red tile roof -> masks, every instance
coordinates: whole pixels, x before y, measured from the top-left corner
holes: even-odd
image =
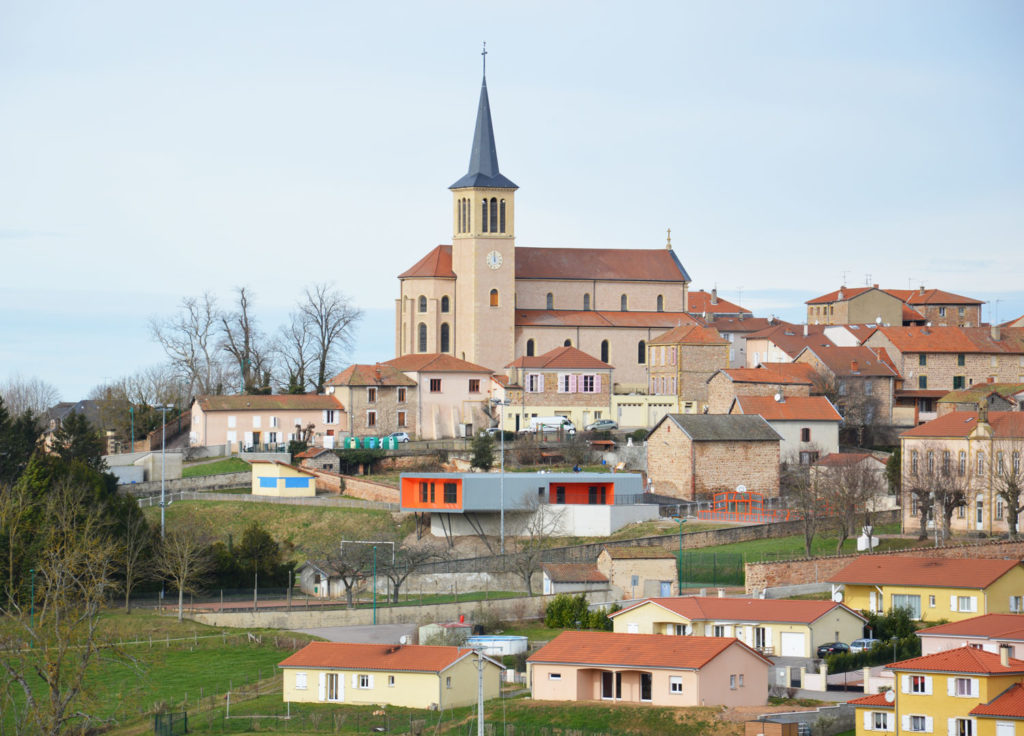
[[[959,411],[949,413],[901,433],[900,437],[927,437],[944,438],[969,436],[978,426],[978,412],[966,411]],[[988,421],[996,438],[1024,439],[1024,412],[1014,411],[1012,412],[989,412]]]
[[[735,398],[734,405],[744,414],[758,414],[768,421],[842,421],[842,416],[825,396],[813,396],[803,397],[799,396],[785,397],[784,401],[776,401],[773,397],[740,395]]]
[[[811,376],[814,372],[813,366],[804,364],[784,363],[769,363],[757,368],[732,368],[719,371],[735,383],[812,385]]]
[[[769,665],[770,661],[734,638],[717,637],[670,636],[651,634],[632,634],[584,631],[568,631],[561,634],[528,658],[529,662],[538,663],[591,664],[607,666],[636,666],[654,668],[699,670],[730,647],[741,647]]]
[[[564,326],[669,328],[684,324],[697,324],[696,320],[688,314],[679,312],[595,311],[573,310],[537,310],[517,309],[515,313],[516,326],[551,326],[560,327]]]
[[[426,277],[455,279],[456,276],[452,269],[452,245],[438,245],[409,269],[399,275],[398,279]]]
[[[294,455],[294,458],[301,459],[307,459],[316,457],[324,453],[330,453],[333,451],[320,447],[312,447]]]
[[[925,321],[926,318],[919,312],[906,304],[902,304],[902,313],[901,317],[903,322],[916,322]]]
[[[1015,683],[989,702],[984,704],[980,704],[970,711],[971,715],[1002,717],[1024,719],[1024,683]]]
[[[954,559],[902,556],[872,556],[862,555],[829,578],[827,582],[868,585],[908,585],[913,586],[976,589],[984,589],[1022,563],[1018,560],[984,559]]]
[[[271,465],[275,465],[291,469],[306,476],[317,477],[316,474],[305,469],[279,460],[252,459],[249,463],[253,466],[264,464]],[[256,472],[254,467],[253,472]]]
[[[892,289],[886,289],[888,293],[898,298],[902,301],[910,305],[981,305],[982,301],[936,289],[916,289],[912,290]]]
[[[552,582],[565,583],[609,583],[608,578],[599,571],[595,565],[591,564],[565,563],[560,564],[550,563],[543,563],[542,568]]]
[[[612,366],[576,348],[569,346],[563,346],[552,350],[538,356],[523,356],[510,363],[505,367],[513,367],[559,369],[585,369],[610,370]]]
[[[837,346],[833,345],[823,346],[806,347],[800,354],[810,353],[817,357],[823,365],[837,377],[896,377],[897,372],[884,362],[869,348],[862,346]]]
[[[401,371],[414,372],[459,372],[492,374],[491,369],[459,359],[447,354],[439,353],[417,353],[406,355],[386,361],[385,365],[393,366]]]
[[[316,410],[345,410],[340,401],[335,396],[318,394],[281,394],[279,395],[259,395],[197,396],[195,400],[203,411],[258,411],[291,410],[301,411]]]
[[[415,386],[416,382],[393,366],[385,363],[375,364],[355,364],[351,365],[332,378],[327,381],[327,385],[360,386]]]
[[[1024,640],[1024,614],[985,614],[963,620],[934,626],[916,632],[919,636],[949,636],[979,638]]]
[[[905,660],[886,665],[886,669],[917,671],[951,672],[994,675],[1024,674],[1024,660],[1009,658],[1009,666],[1003,666],[1000,661],[1000,655],[965,645],[961,647]]]
[[[707,322],[707,326],[713,326],[722,333],[748,333],[757,332],[773,326],[784,325],[792,329],[798,327],[794,323],[782,322],[776,319],[748,317],[716,317],[715,319]]]
[[[703,327],[695,325],[680,325],[650,340],[647,344],[652,345],[658,344],[665,345],[684,344],[682,345],[729,345],[728,341],[724,339],[714,327]]]
[[[765,339],[773,343],[790,357],[794,358],[806,347],[810,346],[833,345],[830,339],[825,336],[824,332],[825,326],[820,325],[798,326],[779,325],[747,335],[748,345],[748,354],[750,350],[750,340]],[[804,336],[803,331],[806,326],[808,334]]]
[[[853,298],[873,290],[882,291],[876,287],[842,287],[839,289],[804,302],[807,304],[826,304],[841,301],[847,301]]]
[[[866,460],[873,460],[882,466],[886,465],[885,461],[869,453],[830,453],[817,461],[814,465],[821,467],[848,467],[857,464]]]
[[[515,278],[522,279],[595,280],[677,282],[689,281],[673,251],[668,249],[623,249],[515,247]]]
[[[860,619],[865,618],[842,604],[831,601],[809,600],[729,598],[687,596],[668,598],[650,598],[610,615],[613,618],[643,605],[656,605],[691,620],[720,620],[807,623],[811,623],[837,608],[844,609]]]
[[[886,699],[886,693],[878,693],[854,699],[847,701],[847,704],[857,706],[864,706],[894,708],[894,703]]]
[[[751,311],[703,290],[689,290],[688,295],[688,312],[701,314],[706,313],[719,313],[733,314],[744,313],[751,314]]]
[[[280,667],[332,668],[350,670],[425,672],[441,672],[459,660],[474,653],[472,649],[444,646],[363,644],[359,643],[313,642],[279,663]]]
[[[993,340],[989,327],[925,326],[889,327],[882,326],[876,331],[885,336],[897,350],[903,353],[961,353],[984,354],[1024,354],[1024,329],[1016,328],[1001,328],[1001,339]]]

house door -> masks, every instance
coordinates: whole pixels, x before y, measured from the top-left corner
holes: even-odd
[[[652,677],[651,673],[641,673],[640,678],[640,701],[650,702],[652,699]]]
[[[983,497],[979,496],[976,501],[976,530],[984,530],[984,502]]]
[[[671,585],[672,585],[670,581],[660,581],[660,597],[669,597],[672,595],[671,590]]]
[[[343,679],[339,673],[321,673],[319,685],[319,699],[322,701],[339,702],[343,702],[344,698],[343,689]]]
[[[602,699],[614,699],[614,673],[612,672],[606,671],[602,673],[602,691],[601,695]]]
[[[252,443],[254,447],[258,449],[260,444],[261,434],[260,432],[252,432]]]

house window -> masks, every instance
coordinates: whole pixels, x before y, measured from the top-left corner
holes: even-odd
[[[407,426],[407,412],[403,410],[397,411],[397,426],[403,428]]]
[[[920,355],[919,353],[919,366],[927,366],[927,356],[925,353],[921,353]]]
[[[658,295],[656,305],[656,312],[664,312],[664,299],[663,295]]]
[[[326,700],[331,701],[338,701],[340,697],[340,690],[339,681],[340,677],[338,673],[328,673],[325,678],[325,690]]]
[[[911,495],[911,499],[910,512],[911,517],[917,517],[919,510],[918,501],[916,495]]]
[[[359,674],[358,677],[358,689],[371,689],[371,679],[370,675],[366,674]]]
[[[295,677],[295,690],[306,690],[308,686],[308,680],[306,672],[296,672]]]
[[[877,730],[884,731],[888,730],[889,712],[876,712],[878,711],[872,713],[872,730]]]
[[[446,679],[446,687],[447,689],[451,689],[452,685],[451,676],[447,676]]]
[[[228,416],[227,420],[227,424],[228,428],[235,428],[236,426],[237,420],[236,416]]]
[[[929,607],[933,609],[936,605],[936,596],[934,595],[929,595]]]
[[[811,432],[810,428],[801,428],[801,442],[811,442]]]
[[[911,454],[911,473],[916,476],[918,473],[918,450],[913,450]]]
[[[367,403],[375,403],[377,399],[377,388],[373,387],[369,387],[367,390]]]
[[[421,314],[427,312],[427,298],[421,295],[418,299],[418,310]]]
[[[646,363],[646,345],[645,341],[641,340],[638,342],[637,353],[637,362],[642,365]]]
[[[976,458],[976,471],[979,476],[984,475],[985,461],[985,452],[978,451]]]
[[[977,598],[974,596],[953,596],[951,599],[952,606],[951,607],[953,611],[962,612],[977,612]]]
[[[683,690],[683,686],[682,677],[678,676],[670,676],[670,694],[682,694]]]
[[[526,391],[530,393],[538,393],[543,392],[543,374],[528,374],[526,382]]]
[[[973,719],[961,718],[956,718],[954,721],[954,727],[952,732],[952,736],[975,736],[974,722]]]
[[[966,505],[961,505],[957,507],[957,518],[962,519],[966,518]]]
[[[427,350],[427,328],[425,323],[420,323],[418,326],[418,351],[424,354]]]
[[[997,460],[997,467],[996,471],[998,476],[1002,476],[1004,471],[1004,454],[1002,451],[998,451],[996,456]]]
[[[441,379],[437,378],[432,378],[429,382],[429,391],[432,393],[437,393],[441,392]]]
[[[337,418],[335,410],[324,410],[324,420],[325,424],[333,424],[337,423]]]
[[[1017,596],[1010,596],[1009,603],[1009,609],[1011,613],[1020,613],[1024,612],[1024,596],[1019,595]]]
[[[485,197],[481,203],[482,207],[481,230],[484,232],[488,232],[488,201]]]
[[[920,675],[910,676],[910,692],[914,694],[926,694],[928,690],[928,678]]]
[[[457,484],[453,482],[445,482],[443,485],[443,493],[444,503],[449,504],[453,504],[457,503]]]
[[[914,620],[919,620],[921,608],[920,605],[920,595],[905,595],[894,594],[892,597],[892,608],[903,608],[907,609]]]
[[[528,339],[526,345],[526,356],[532,357],[535,353],[535,344],[533,339]]]
[[[448,296],[442,296],[440,310],[443,313],[448,313],[450,310],[450,301]]]
[[[946,307],[939,307],[939,316],[941,317],[945,317],[946,315]]]
[[[1012,454],[1012,463],[1013,473],[1016,474],[1020,472],[1020,452],[1015,450]]]
[[[600,349],[601,361],[606,363],[609,362],[609,341],[604,339],[601,343]]]
[[[397,387],[397,399],[398,403],[402,403],[406,402],[406,395],[407,390],[406,387]]]
[[[499,294],[497,289],[491,289],[489,296],[489,303],[491,307],[499,307]]]
[[[563,345],[565,347],[571,347],[572,343],[571,339],[568,339],[564,340]]]
[[[965,386],[965,376],[953,376],[953,390],[962,390]]]
[[[1004,516],[1004,503],[1001,498],[997,498],[995,508],[995,520],[1003,520]]]
[[[730,689],[736,689],[736,679],[737,679],[735,674],[731,675],[730,676],[729,683]]]
[[[628,311],[628,300],[626,294],[622,294],[620,298],[620,311]]]
[[[445,353],[450,352],[450,328],[448,323],[442,323],[440,330],[440,352]]]
[[[800,465],[810,465],[816,462],[819,457],[819,453],[816,451],[801,451],[799,454]]]
[[[959,353],[957,356],[957,367],[965,367],[965,354]]]
[[[389,675],[388,678],[388,687],[394,687],[395,685],[395,676],[393,675]]]
[[[927,462],[927,468],[929,473],[934,473],[934,452],[930,450],[926,454]]]
[[[553,293],[546,293],[546,310],[554,310],[554,300]]]
[[[950,472],[951,454],[949,450],[943,452],[943,457],[942,472],[947,475]]]
[[[583,311],[590,311],[591,307],[591,301],[590,294],[586,293],[583,297]]]
[[[744,676],[742,673],[738,675],[738,683],[739,687],[744,687]]]
[[[366,421],[367,427],[376,427],[376,411],[371,410],[366,412]]]
[[[754,647],[757,649],[762,650],[766,648],[767,644],[766,627],[754,627],[753,631],[754,633]]]
[[[957,677],[955,679],[954,692],[957,697],[971,697],[977,694],[973,678],[967,678]]]
[[[562,677],[561,673],[550,672],[552,673],[548,673],[548,679],[552,681],[561,681]]]
[[[421,503],[427,503],[429,498],[428,491],[428,484],[425,482],[420,482],[420,495]]]
[[[470,393],[480,393],[480,379],[468,379],[468,389]]]
[[[725,625],[714,625],[712,629],[713,636],[718,637],[725,637]]]
[[[582,376],[583,384],[582,393],[594,393],[597,391],[596,386],[596,376],[592,374],[586,374]]]
[[[269,419],[269,426],[273,428],[279,428],[279,418],[275,416],[271,416]]]
[[[927,389],[927,376],[923,375],[918,375],[918,388],[922,390]]]
[[[909,730],[920,732],[931,731],[927,724],[927,717],[922,715],[909,715]]]
[[[961,450],[959,453],[959,475],[965,475],[966,471],[967,462],[966,455],[966,451]]]

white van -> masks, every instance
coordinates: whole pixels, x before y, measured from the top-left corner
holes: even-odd
[[[576,430],[575,426],[569,418],[564,416],[550,416],[546,417],[532,417],[528,426],[522,431],[530,433],[538,432],[542,433],[563,431],[567,434],[575,434]]]

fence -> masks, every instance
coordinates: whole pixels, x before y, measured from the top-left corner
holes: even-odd
[[[717,586],[721,585],[738,586],[744,585],[744,559],[742,553],[702,552],[695,552],[684,550],[681,562],[681,577],[684,587],[700,587],[704,585]]]
[[[399,510],[399,504],[340,497],[302,497],[296,498],[265,496],[254,496],[250,494],[228,494],[209,492],[186,491],[166,494],[166,500],[168,504],[175,501],[229,501],[249,503],[267,503],[271,504],[345,508],[355,508],[385,510],[394,512]],[[141,509],[160,505],[160,496],[159,494],[138,499]]]
[[[188,733],[188,714],[184,713],[163,713],[154,715],[154,736],[175,736]]]

